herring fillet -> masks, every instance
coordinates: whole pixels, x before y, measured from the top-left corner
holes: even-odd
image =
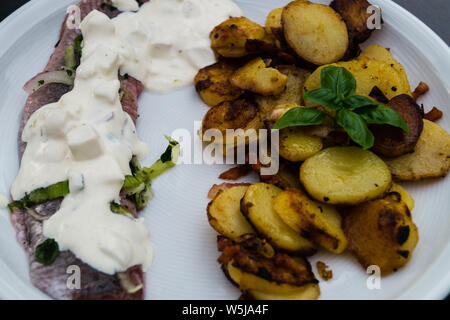
[[[71,251],[63,251],[52,265],[45,266],[35,260],[35,247],[44,241],[43,230],[43,221],[58,210],[62,200],[58,199],[38,205],[33,208],[38,215],[31,216],[26,210],[15,209],[11,216],[11,221],[16,233],[17,240],[23,247],[29,259],[30,271],[30,279],[33,285],[54,299],[116,299],[141,300],[144,296],[144,287],[133,293],[128,293],[126,289],[122,287],[118,275],[109,275],[96,270],[81,261]],[[27,145],[21,139],[23,129],[30,116],[37,110],[44,105],[58,101],[63,95],[72,89],[66,85],[53,83],[45,85],[29,96],[22,114],[19,131],[19,159],[23,154]],[[66,47],[74,44],[75,38],[80,34],[80,30],[67,28],[66,22],[69,16],[66,15],[60,31],[59,40],[51,57],[44,70],[49,71],[59,70],[65,64],[64,55]],[[124,111],[136,122],[138,115],[138,98],[143,89],[142,84],[132,77],[125,76],[120,78],[121,87],[123,94],[121,102]],[[108,0],[83,0],[76,5],[80,8],[82,20],[90,11],[97,9],[112,18],[120,13],[117,9],[110,7]],[[133,285],[144,284],[144,274],[141,266],[133,266],[123,273],[127,283]],[[81,273],[81,289],[72,289],[67,285],[70,274],[66,272],[71,265],[79,266]],[[136,217],[137,214],[136,207],[121,194],[122,204],[128,207]]]

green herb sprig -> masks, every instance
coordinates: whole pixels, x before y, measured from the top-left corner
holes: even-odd
[[[304,98],[336,111],[335,117],[318,109],[300,107],[291,109],[287,112],[275,123],[274,128],[279,130],[287,127],[317,125],[322,124],[327,116],[332,117],[336,125],[342,127],[347,133],[351,139],[364,149],[370,149],[374,143],[374,136],[367,126],[369,124],[386,124],[400,128],[409,134],[409,127],[398,113],[385,105],[381,105],[370,99],[364,96],[355,95],[357,85],[354,76],[349,71],[342,67],[328,66],[321,69],[321,88],[316,89],[305,93]]]

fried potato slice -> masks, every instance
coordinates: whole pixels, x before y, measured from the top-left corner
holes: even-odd
[[[215,106],[222,102],[234,100],[241,96],[245,91],[233,85],[229,80],[232,74],[240,67],[238,63],[223,60],[214,64],[201,69],[199,71],[194,80],[195,87],[202,100],[209,106]]]
[[[256,300],[317,300],[320,295],[320,289],[318,284],[309,284],[304,286],[303,286],[296,291],[288,293],[280,294],[269,293],[252,289],[248,290],[247,293],[250,297]]]
[[[275,211],[272,205],[273,198],[282,192],[281,189],[273,185],[265,183],[257,183],[249,187],[241,203],[241,210],[257,231],[276,247],[285,251],[308,254],[315,252],[315,248],[313,244],[298,233],[285,224]]]
[[[399,194],[401,198],[401,201],[405,203],[410,211],[412,211],[413,210],[415,206],[415,202],[413,198],[408,192],[408,191],[401,186],[401,185],[394,183],[393,183],[391,188],[390,188],[388,192],[391,193],[393,193],[394,192]]]
[[[262,119],[267,120],[270,116],[275,108],[276,107],[283,104],[294,103],[302,106],[303,101],[302,92],[304,83],[307,78],[310,74],[310,72],[306,70],[292,66],[282,65],[284,66],[278,66],[276,67],[280,72],[288,77],[285,90],[276,96],[260,96],[255,99],[260,109]]]
[[[295,162],[303,161],[319,152],[323,147],[322,139],[317,137],[312,136],[307,134],[303,127],[290,127],[281,130],[279,138],[279,152],[280,156],[290,161]]]
[[[211,48],[221,56],[232,58],[237,58],[245,56],[251,53],[246,50],[246,43],[248,39],[263,40],[266,36],[265,29],[258,24],[244,17],[233,17],[223,22],[214,28],[210,34],[211,44]]]
[[[395,59],[390,51],[384,47],[380,45],[376,44],[372,44],[364,49],[361,53],[359,57],[366,57],[370,59],[386,63],[397,71],[400,76],[403,88],[409,88],[409,91],[411,91],[409,82],[407,74],[403,66]]]
[[[420,180],[428,178],[442,177],[447,175],[450,168],[450,137],[448,133],[437,124],[424,119],[424,125],[422,133],[412,153],[406,154],[396,158],[385,160],[395,180]]]
[[[244,90],[248,90],[265,96],[272,95],[277,95],[285,90],[288,77],[280,72],[276,69],[267,67],[263,59],[261,58],[256,58],[237,70],[231,77],[230,80],[231,84]]]
[[[345,62],[339,62],[331,65],[345,68],[354,75],[357,83],[356,95],[362,95],[370,98],[370,93],[376,85],[389,100],[398,95],[404,94],[411,95],[409,84],[405,83],[404,80],[394,67],[387,63],[370,59],[364,56],[357,59]],[[304,85],[304,93],[321,87],[320,79],[323,66],[317,69],[309,76]],[[304,104],[308,107],[316,105],[313,103],[306,99]]]
[[[227,101],[220,103],[220,104],[209,109],[202,121],[202,129],[201,136],[203,140],[208,141],[207,132],[211,129],[219,131],[222,135],[222,139],[218,139],[214,140],[215,143],[224,144],[229,143],[230,147],[236,145],[236,140],[233,144],[233,136],[227,136],[226,129],[240,129],[247,130],[252,129],[257,130],[263,127],[263,124],[260,118],[258,106],[254,103],[246,99],[239,99],[232,101]]]
[[[293,1],[286,6],[282,13],[282,22],[285,38],[287,42],[301,58],[317,65],[323,65],[335,62],[343,58],[349,45],[349,39],[346,25],[341,16],[328,6],[319,4],[312,3],[308,1]]]
[[[318,201],[330,204],[338,204],[355,205],[381,196],[390,188],[392,181],[390,172],[386,164],[380,158],[370,151],[362,149],[358,147],[331,147],[323,150],[305,161],[300,168],[300,180],[309,194]]]
[[[273,201],[273,207],[283,221],[293,229],[310,239],[327,250],[334,253],[342,253],[347,246],[347,240],[341,226],[342,218],[336,209],[332,206],[311,200],[302,190],[290,188],[276,196]]]
[[[382,275],[386,275],[398,269],[408,262],[418,241],[418,231],[416,225],[412,222],[410,211],[397,194],[388,194],[385,198],[367,202],[353,208],[345,216],[343,226],[345,233],[349,243],[348,248],[357,258],[365,269],[371,265],[376,265],[380,268]]]
[[[218,193],[216,197],[208,204],[207,211],[209,224],[219,233],[235,241],[239,241],[242,235],[249,234],[255,234],[256,232],[240,211],[240,202],[248,188],[248,186],[235,186]]]
[[[258,276],[244,271],[234,266],[232,262],[231,262],[226,266],[228,274],[235,283],[238,284],[241,290],[255,289],[264,292],[268,292],[276,294],[283,294],[295,292],[299,290],[299,287],[290,284],[284,283],[278,283],[274,281],[270,281]]]

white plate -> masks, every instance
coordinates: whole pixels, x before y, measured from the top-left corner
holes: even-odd
[[[154,184],[155,195],[144,215],[155,250],[154,262],[147,275],[147,299],[236,299],[240,294],[224,277],[217,262],[216,234],[208,224],[205,211],[208,200],[206,196],[211,185],[218,182],[218,176],[226,166],[181,165],[156,180]],[[412,216],[419,229],[420,239],[411,261],[398,272],[381,280],[381,290],[369,290],[366,285],[367,275],[357,262],[348,254],[337,256],[321,252],[311,259],[312,264],[318,260],[324,261],[332,268],[334,276],[330,282],[321,282],[322,299],[392,299],[396,298],[437,299],[445,297],[450,292],[450,196],[450,178],[405,185],[417,202]],[[74,0],[33,0],[0,24],[0,95],[0,126],[1,148],[0,193],[7,194],[18,170],[17,145],[16,139],[20,116],[27,96],[21,88],[27,80],[42,70],[52,52],[66,8]],[[421,101],[427,109],[435,105],[444,110],[444,118],[438,123],[450,133],[450,58],[449,47],[417,18],[389,0],[371,0],[382,7],[385,24],[367,43],[378,43],[389,48],[395,57],[405,66],[412,88],[421,80],[430,84],[431,90]],[[166,95],[155,95],[144,93],[140,101],[140,117],[138,127],[140,137],[150,145],[151,155],[145,164],[149,164],[157,158],[166,145],[163,134],[169,134],[176,128],[186,128],[193,134],[194,121],[199,121],[207,110],[192,86]],[[25,254],[18,244],[6,210],[0,210],[0,297],[6,299],[38,299],[47,297],[30,284]],[[286,0],[242,0],[237,2],[242,8],[246,17],[263,24],[268,11],[290,2]]]

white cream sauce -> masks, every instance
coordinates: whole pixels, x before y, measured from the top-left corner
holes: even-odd
[[[84,38],[82,59],[77,71],[73,90],[62,97],[58,102],[44,106],[31,116],[24,129],[22,138],[27,144],[18,175],[11,189],[12,198],[17,201],[33,190],[62,181],[69,180],[70,193],[64,198],[60,208],[43,226],[44,235],[57,241],[61,250],[71,250],[76,256],[96,269],[109,274],[122,271],[140,263],[146,271],[152,261],[152,250],[148,232],[142,220],[110,212],[111,201],[120,202],[119,195],[125,176],[131,173],[129,163],[133,155],[143,158],[147,153],[147,146],[138,139],[133,121],[123,110],[120,102],[118,72],[127,73],[143,82],[148,90],[163,92],[190,84],[199,68],[214,62],[214,56],[210,48],[209,33],[212,28],[232,15],[240,15],[240,9],[230,0],[152,0],[135,13],[125,13],[112,20],[98,11],[91,12],[83,21],[80,27]],[[116,1],[126,5],[131,1]]]

